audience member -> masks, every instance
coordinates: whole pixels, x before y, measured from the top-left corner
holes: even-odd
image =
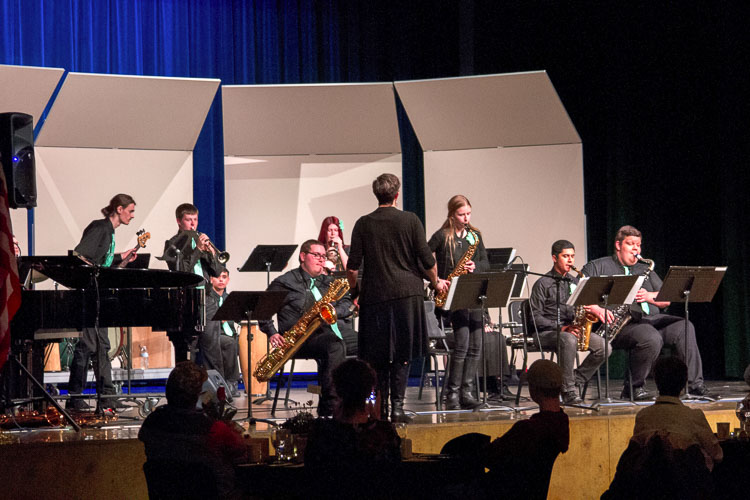
[[[672,446],[683,450],[694,444],[699,445],[704,455],[707,468],[712,471],[714,461],[722,461],[722,450],[717,438],[713,433],[702,411],[698,409],[692,409],[684,405],[679,397],[687,382],[687,365],[677,357],[667,357],[658,360],[654,368],[654,376],[659,395],[654,404],[641,410],[636,416],[633,438],[637,443],[645,444],[653,433],[658,432],[669,433]]]
[[[527,373],[530,396],[539,406],[539,412],[528,419],[517,422],[502,436],[493,441],[482,453],[482,461],[489,470],[485,479],[485,492],[488,497],[496,497],[501,491],[503,498],[546,499],[553,465],[558,455],[567,451],[569,443],[569,423],[568,418],[561,408],[559,399],[562,386],[562,372],[559,365],[549,360],[538,360],[532,364]]]
[[[401,459],[400,450],[400,438],[390,422],[380,420],[380,396],[375,372],[366,362],[356,359],[350,359],[338,366],[333,373],[333,383],[338,400],[333,419],[318,419],[313,425],[305,452],[305,466],[315,490],[311,492],[312,497],[335,498],[351,496],[355,494],[359,497],[378,498],[398,492],[401,486],[387,479],[394,477]]]
[[[170,498],[181,498],[178,492],[185,491],[191,499],[201,491],[223,498],[236,498],[234,478],[233,460],[245,452],[242,437],[223,421],[215,421],[196,408],[207,374],[205,368],[186,360],[177,364],[170,374],[166,386],[167,404],[156,409],[144,421],[138,437],[144,444],[147,461],[144,467],[149,485],[149,491],[170,492]]]

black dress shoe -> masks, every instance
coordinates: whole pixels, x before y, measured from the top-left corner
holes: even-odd
[[[578,396],[578,394],[574,389],[573,391],[569,391],[562,393],[562,403],[565,405],[569,405],[580,404],[584,401]]]
[[[91,410],[91,406],[86,403],[82,398],[72,398],[66,402],[66,409],[68,410],[73,409],[71,410],[86,411]]]
[[[640,401],[651,400],[652,396],[650,392],[646,390],[642,387],[634,387],[633,390],[634,390],[633,399],[635,401]],[[621,394],[621,399],[628,400],[630,399],[629,389],[624,389]]]
[[[689,389],[689,393],[690,395],[701,396],[706,396],[710,395],[710,391],[704,384],[700,384],[700,385],[690,388]]]

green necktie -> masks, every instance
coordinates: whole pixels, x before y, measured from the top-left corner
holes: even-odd
[[[234,332],[227,321],[221,321],[222,327],[223,330],[226,335],[232,337],[234,336]],[[219,296],[218,304],[219,308],[222,306],[223,302],[224,301],[222,296]]]
[[[198,259],[198,260],[194,266],[193,271],[194,273],[202,278],[204,278],[203,270],[202,267],[200,259]],[[191,249],[195,249],[197,245],[193,237],[191,240]],[[205,285],[201,285],[196,287],[198,289],[203,289]]]
[[[316,301],[319,301],[322,297],[321,293],[315,285],[315,279],[311,277],[310,289]],[[343,339],[339,329],[336,323],[333,323],[330,327],[339,339]]]
[[[645,301],[640,303],[640,306],[644,313],[648,315],[649,313],[649,304]],[[627,266],[623,266],[625,271],[625,275],[631,275],[630,268]]]
[[[110,267],[112,263],[114,258],[115,242],[115,236],[112,232],[111,239],[111,243],[109,248],[105,256],[104,264],[103,262],[102,267]]]

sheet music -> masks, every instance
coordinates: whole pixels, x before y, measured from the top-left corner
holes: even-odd
[[[448,294],[443,310],[451,310],[451,306],[455,290],[456,290],[458,281],[461,276],[456,276],[451,280]]]

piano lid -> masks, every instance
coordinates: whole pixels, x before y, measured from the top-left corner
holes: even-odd
[[[88,265],[77,257],[63,256],[34,256],[19,258],[19,266],[23,278],[31,270],[38,272],[67,287],[75,289],[90,288],[94,286],[94,277],[96,276],[99,288],[175,288],[194,287],[203,283],[203,278],[193,273],[149,269],[107,268]]]

